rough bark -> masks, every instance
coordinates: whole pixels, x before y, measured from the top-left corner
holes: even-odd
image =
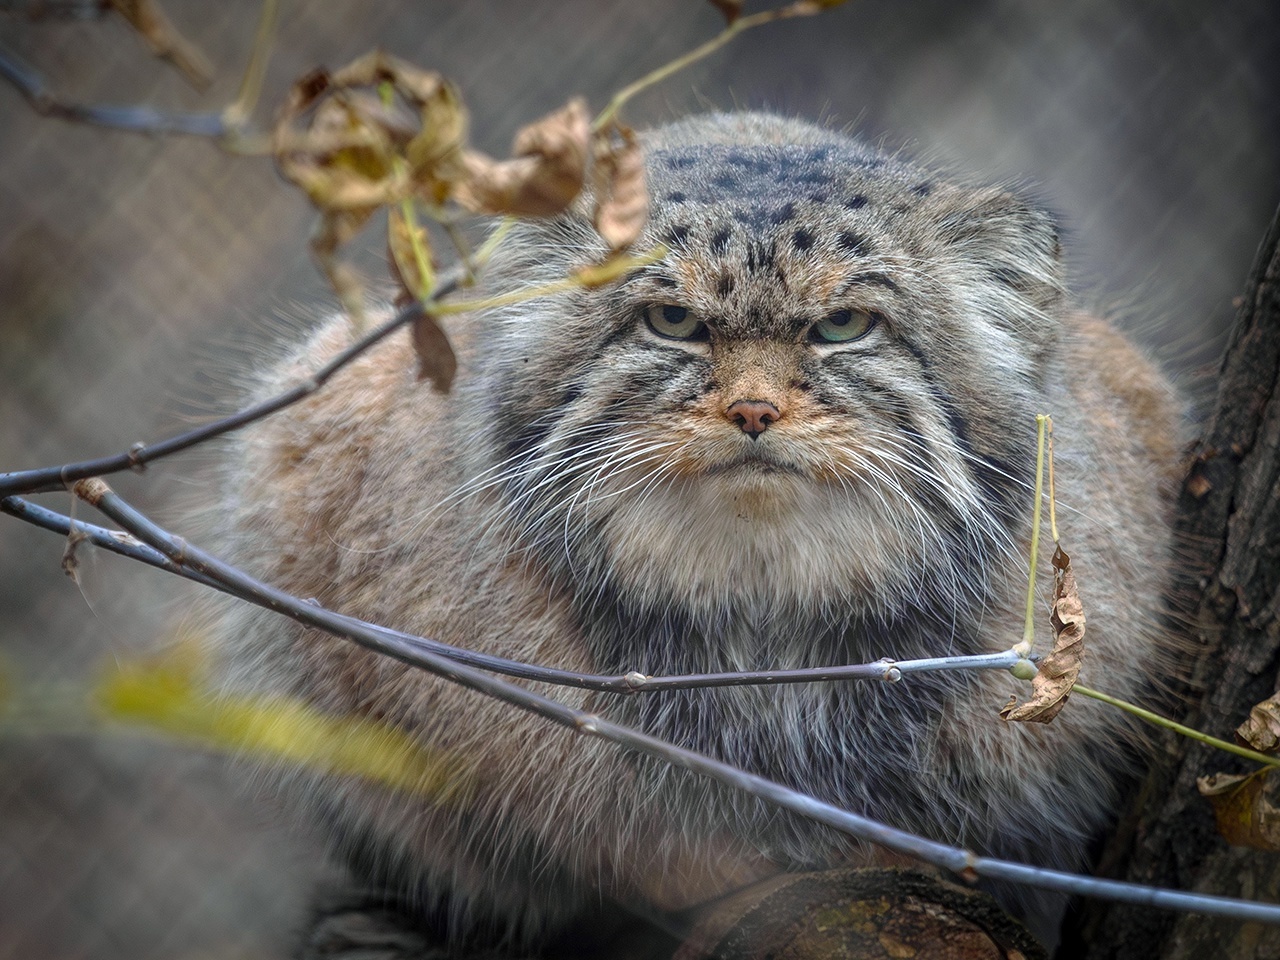
[[[991,896],[936,876],[912,870],[870,868],[785,875],[747,889],[724,900],[695,917],[695,926],[672,960],[890,960],[913,957],[934,960],[1043,960],[1047,955],[1026,930],[1008,917]]]
[[[1280,210],[1276,213],[1251,272],[1222,366],[1216,405],[1194,454],[1179,502],[1179,530],[1189,572],[1183,607],[1195,645],[1184,722],[1228,740],[1252,707],[1280,686],[1280,394]],[[1209,773],[1247,769],[1229,756],[1177,737],[1159,741],[1157,763],[1141,788],[1132,813],[1106,857],[1126,879],[1182,889],[1275,901],[1280,899],[1280,855],[1229,846],[1217,834],[1209,804],[1198,795],[1195,778]],[[1195,960],[1216,956],[1243,960],[1280,957],[1280,928],[1137,908],[1091,904],[1085,911],[1084,945],[1075,948],[1091,960]]]

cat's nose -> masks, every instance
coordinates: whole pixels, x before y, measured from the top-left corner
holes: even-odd
[[[726,411],[727,418],[736,424],[754,440],[781,416],[777,407],[767,401],[756,399],[745,399],[734,402]]]

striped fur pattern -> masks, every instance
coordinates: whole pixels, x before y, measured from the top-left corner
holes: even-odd
[[[806,666],[1006,649],[1020,637],[1037,411],[1055,415],[1063,535],[1073,552],[1090,621],[1084,682],[1139,697],[1166,644],[1158,616],[1169,564],[1169,503],[1178,446],[1180,404],[1161,374],[1116,332],[1069,306],[1052,217],[1008,191],[958,184],[817,126],[759,113],[692,118],[646,136],[653,216],[641,245],[665,243],[670,253],[611,287],[575,291],[465,318],[454,325],[463,367],[448,398],[414,382],[409,347],[397,341],[375,350],[318,396],[252,429],[228,459],[223,512],[236,518],[224,545],[237,560],[287,589],[368,619],[502,655],[593,672],[671,673]],[[221,629],[233,683],[301,694],[327,709],[390,721],[464,762],[465,803],[280,772],[281,789],[328,827],[363,879],[433,926],[440,942],[534,945],[615,903],[641,911],[680,910],[784,869],[882,861],[878,852],[686,774],[571,735],[391,662],[250,611],[227,608]],[[1075,700],[1048,729],[1004,725],[995,713],[1020,686],[1006,675],[938,674],[891,685],[856,683],[673,692],[625,698],[562,690],[545,692],[897,825],[993,854],[1073,868],[1108,817],[1127,732],[1118,715]],[[603,255],[584,216],[519,225],[485,279],[495,291],[554,279]],[[347,341],[343,321],[330,322],[261,378],[258,390],[275,390],[317,366]],[[1004,890],[1006,901],[1049,939],[1059,904]],[[741,400],[775,412],[755,435],[728,411]],[[859,335],[832,341],[814,332],[852,317]]]

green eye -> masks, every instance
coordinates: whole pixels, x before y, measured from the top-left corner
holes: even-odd
[[[707,327],[683,306],[655,304],[646,308],[645,317],[648,325],[657,335],[670,339],[691,341],[707,339]]]
[[[815,324],[811,329],[811,337],[814,341],[824,343],[841,343],[853,341],[865,335],[875,325],[876,319],[870,314],[859,310],[843,309],[834,312]]]

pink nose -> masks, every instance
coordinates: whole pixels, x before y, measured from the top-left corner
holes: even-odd
[[[779,419],[781,413],[774,405],[764,400],[748,399],[736,401],[726,411],[726,416],[754,440],[767,429],[769,425]]]

